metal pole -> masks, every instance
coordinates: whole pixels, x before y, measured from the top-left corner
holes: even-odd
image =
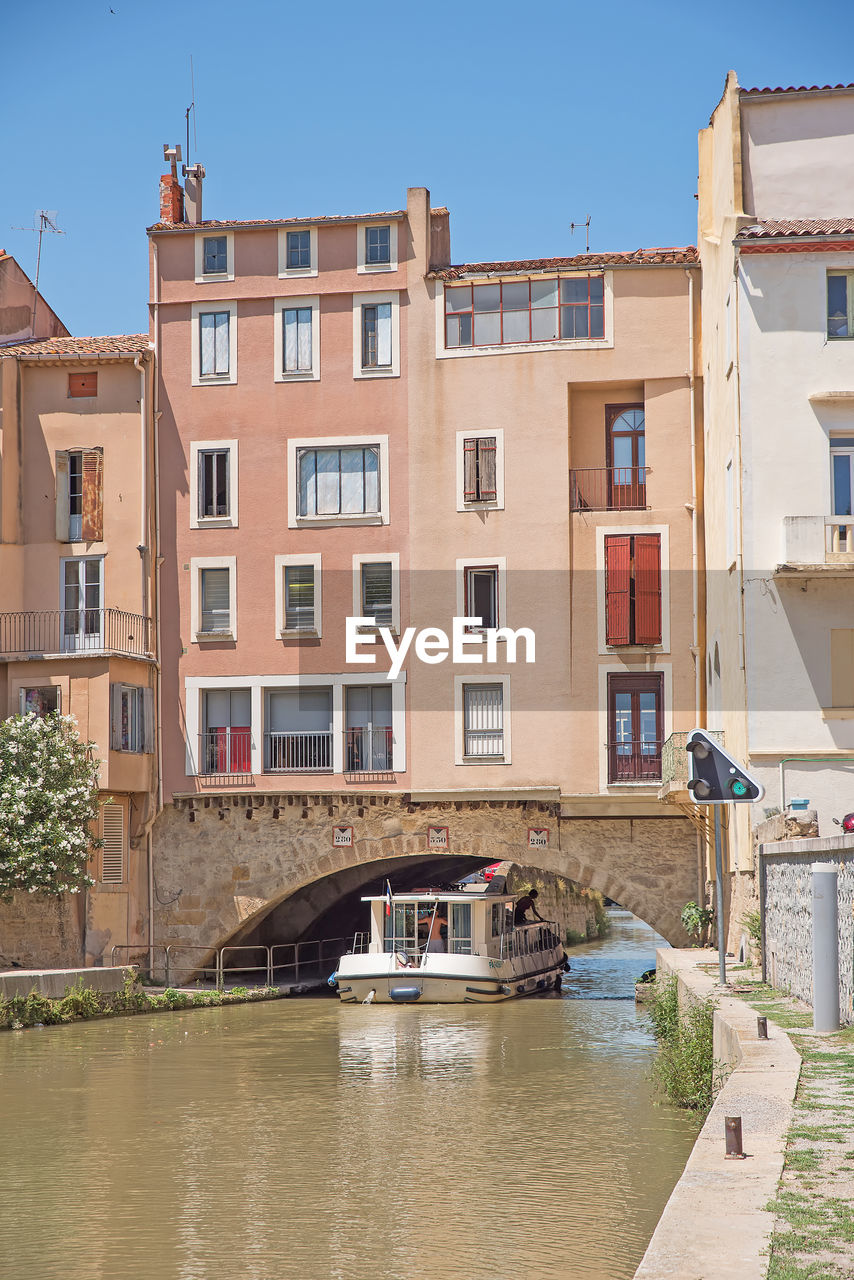
[[[815,1031],[824,1032],[837,1031],[840,1025],[839,1010],[838,904],[837,899],[837,867],[833,864],[813,863],[812,868],[812,937],[813,959],[813,1025]]]
[[[724,920],[723,874],[721,836],[720,804],[713,805],[714,816],[715,860],[716,890],[716,906],[719,964],[719,982],[721,986],[726,986],[726,938]]]

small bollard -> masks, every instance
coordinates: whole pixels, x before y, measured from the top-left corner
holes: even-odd
[[[767,1017],[761,1016],[757,1016],[757,1035],[759,1039],[768,1040]]]
[[[727,1116],[725,1120],[725,1147],[727,1159],[744,1159],[742,1140],[742,1121],[740,1116],[731,1117]]]

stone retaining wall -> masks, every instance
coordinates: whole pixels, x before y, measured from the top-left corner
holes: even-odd
[[[536,905],[539,912],[544,918],[556,922],[562,940],[566,938],[568,932],[576,939],[594,939],[599,936],[597,926],[597,902],[600,910],[604,909],[604,898],[594,890],[585,889],[562,877],[545,872],[539,868],[510,863],[501,865],[500,871],[506,875],[507,892],[522,895],[529,887],[536,887],[538,894]]]
[[[840,979],[839,996],[841,1020],[848,1025],[854,1020],[854,837],[845,836],[836,838],[799,840],[760,845],[760,889],[764,922],[764,976],[771,985],[812,1004],[812,865],[817,862],[836,864],[838,871],[839,962]]]
[[[58,968],[78,965],[83,961],[82,921],[83,895],[64,894],[60,899],[40,894],[15,893],[10,903],[0,903],[0,970],[13,967],[34,968]]]

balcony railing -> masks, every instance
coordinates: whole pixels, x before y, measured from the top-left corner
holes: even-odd
[[[112,608],[101,609],[89,609],[13,612],[0,614],[0,655],[18,654],[31,656],[65,653],[95,653],[114,652],[134,656],[151,655],[151,619]]]
[[[686,785],[690,775],[690,765],[689,754],[685,748],[689,734],[685,731],[673,733],[663,743],[661,758],[661,780],[663,784],[673,783]],[[720,731],[704,730],[708,735],[723,745],[724,734]]]
[[[834,516],[825,518],[825,548],[827,559],[831,561],[838,560],[854,561],[854,516]]]
[[[854,564],[854,515],[819,515],[815,516],[790,516],[784,518],[784,545],[785,565],[795,567],[825,567],[837,564]]]
[[[619,742],[608,744],[608,783],[631,782],[649,782],[660,781],[662,774],[662,742],[650,739],[626,739]]]
[[[570,471],[570,502],[572,511],[593,510],[634,510],[647,508],[646,484],[649,467],[605,467],[574,469]]]
[[[391,727],[354,727],[345,730],[344,753],[344,771],[349,773],[390,772],[393,768],[393,732]]]
[[[474,730],[466,729],[464,733],[464,756],[469,757],[492,757],[498,759],[503,758],[504,752],[503,729]]]
[[[199,773],[205,775],[220,775],[231,776],[252,774],[251,730],[247,728],[220,727],[209,730],[200,734]]]
[[[331,732],[277,731],[264,734],[265,752],[265,773],[305,773],[332,772],[333,766],[332,752],[333,736]]]

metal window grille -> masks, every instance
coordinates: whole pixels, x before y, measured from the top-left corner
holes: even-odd
[[[503,685],[464,685],[464,752],[466,756],[503,756],[504,750],[503,717]]]

